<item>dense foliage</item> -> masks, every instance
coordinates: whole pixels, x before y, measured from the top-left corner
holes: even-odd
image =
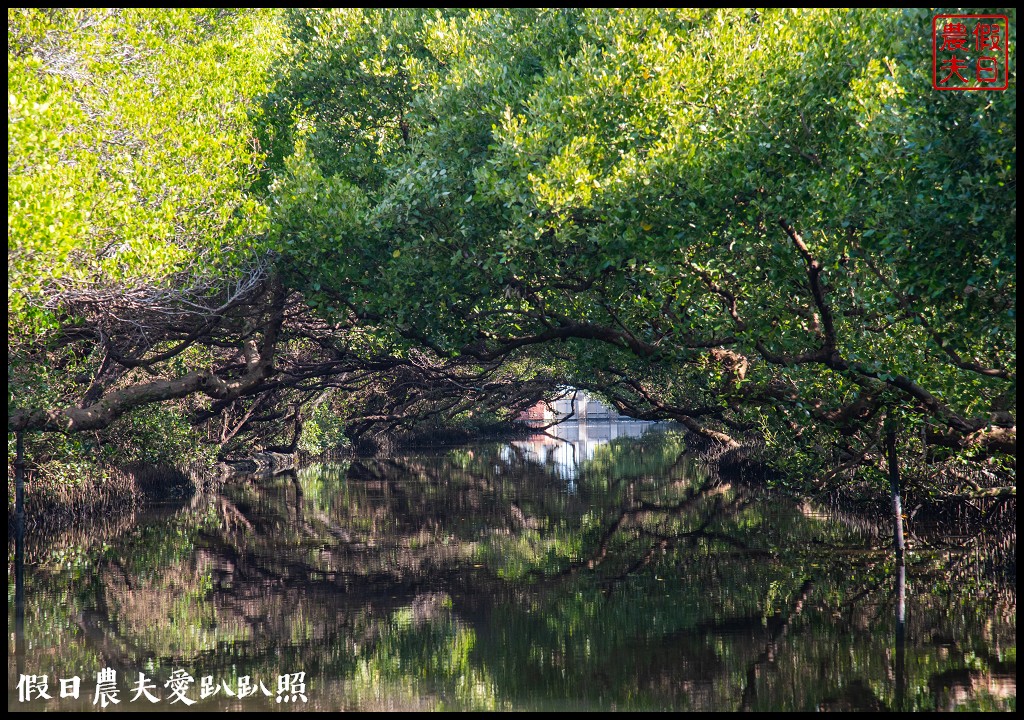
[[[925,442],[961,448],[964,436],[994,425],[1013,426],[1015,380],[1015,93],[936,93],[928,82],[930,16],[924,12],[519,10],[458,13],[319,11],[293,18],[292,44],[266,116],[289,117],[293,152],[276,184],[275,240],[290,278],[318,306],[384,319],[403,336],[446,353],[491,357],[554,340],[575,340],[563,351],[539,350],[547,360],[562,358],[570,382],[604,392],[632,414],[674,417],[720,441],[724,430],[757,428],[787,445],[796,435],[824,462],[864,461],[883,418],[895,416]],[[1013,447],[1007,432],[973,436],[984,452]]]
[[[351,435],[499,406],[511,413],[565,385],[590,388],[637,418],[670,418],[726,448],[751,438],[765,440],[777,463],[822,480],[881,466],[883,429],[899,426],[903,454],[927,465],[967,457],[1011,487],[1015,450],[1015,74],[1006,92],[933,92],[931,85],[931,12],[912,10],[341,9],[275,12],[175,11],[9,11],[9,279],[10,331],[9,430],[103,430],[138,407],[163,400],[223,456],[248,443],[294,450],[311,413],[316,446],[329,426],[324,413],[344,418]]]
[[[251,260],[254,245],[264,232],[265,205],[247,189],[262,158],[251,139],[251,100],[266,87],[266,69],[281,31],[266,14],[207,10],[44,11],[10,9],[8,19],[8,139],[9,331],[19,339],[68,321],[43,311],[57,309],[56,297],[102,283],[134,288],[146,282],[164,286],[172,279],[181,289],[206,283]]]

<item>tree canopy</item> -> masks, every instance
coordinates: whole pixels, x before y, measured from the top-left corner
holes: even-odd
[[[931,85],[931,12],[922,10],[563,9],[216,11],[9,11],[9,292],[12,369],[8,429],[100,429],[145,403],[188,398],[187,420],[221,446],[257,421],[293,420],[293,449],[307,408],[324,403],[362,428],[485,407],[515,410],[565,385],[592,388],[635,417],[676,419],[696,434],[731,447],[752,436],[766,441],[780,463],[848,471],[881,463],[881,425],[899,421],[904,441],[982,457],[1015,455],[1015,70],[1006,92],[935,92]],[[87,381],[66,382],[69,366]]]

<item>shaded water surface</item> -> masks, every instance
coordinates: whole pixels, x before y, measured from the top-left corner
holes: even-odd
[[[56,536],[26,538],[23,631],[19,626],[14,547],[9,548],[9,709],[97,709],[97,672],[109,667],[120,702],[108,710],[184,709],[183,700],[172,704],[175,677],[193,709],[673,709],[684,710],[1015,709],[1015,538],[969,538],[915,548],[905,573],[901,637],[898,641],[897,574],[885,534],[818,509],[708,477],[687,455],[680,436],[644,425],[562,428],[566,441],[546,437],[318,466],[272,478],[242,480],[183,502]],[[141,671],[160,702],[132,699]],[[62,679],[81,678],[79,697],[61,697]],[[31,702],[18,701],[27,675],[36,675]],[[37,697],[43,674],[51,700]]]

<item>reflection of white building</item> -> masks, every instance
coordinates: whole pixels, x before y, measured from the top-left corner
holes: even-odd
[[[658,424],[653,422],[633,420],[617,416],[609,420],[605,418],[597,423],[572,421],[552,427],[543,435],[539,434],[522,441],[515,441],[511,443],[518,451],[530,461],[554,468],[558,476],[573,481],[578,475],[580,464],[593,458],[598,447],[620,437],[639,437]]]

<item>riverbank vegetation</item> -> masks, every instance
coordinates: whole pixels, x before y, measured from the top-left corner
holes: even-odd
[[[209,463],[257,452],[318,452],[450,422],[502,421],[567,386],[589,389],[634,418],[676,420],[695,437],[726,450],[750,446],[800,490],[889,489],[886,437],[895,437],[897,465],[923,498],[1015,497],[1015,68],[1005,92],[935,92],[931,84],[931,14],[922,10],[257,10],[10,10],[8,14],[9,462],[15,433],[23,433],[34,476],[65,463],[86,464],[74,477],[129,463]]]

